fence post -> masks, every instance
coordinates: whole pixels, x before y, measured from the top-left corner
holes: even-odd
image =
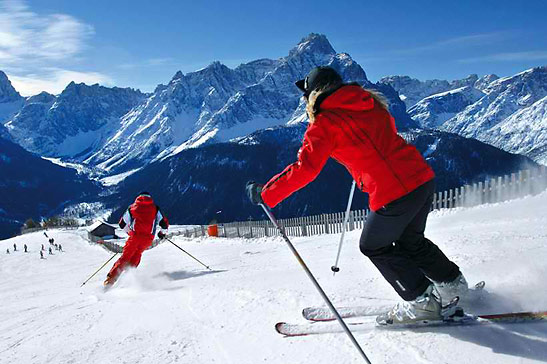
[[[483,204],[484,200],[484,191],[483,182],[481,181],[479,182],[478,183],[478,194],[479,198],[478,202],[479,205]]]
[[[328,215],[329,214],[323,214],[324,219],[325,233],[325,234],[329,234]]]
[[[349,231],[353,231],[355,229],[354,220],[354,213],[355,212],[351,211],[350,210]]]
[[[497,202],[499,202],[503,201],[503,197],[504,183],[502,175],[497,178],[497,189],[496,194]]]

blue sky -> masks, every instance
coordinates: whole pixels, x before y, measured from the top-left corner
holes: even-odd
[[[338,52],[347,52],[364,68],[370,80],[375,82],[383,76],[395,74],[408,75],[422,80],[435,78],[448,79],[462,78],[472,73],[508,76],[532,67],[547,64],[547,1],[418,1],[283,1],[186,1],[96,0],[90,1],[68,0],[0,0],[0,69],[6,72],[18,90],[26,96],[42,90],[57,93],[70,81],[134,87],[151,92],[158,83],[167,83],[177,70],[191,72],[218,60],[231,67],[254,59],[283,57],[303,37],[312,32],[325,34]]]

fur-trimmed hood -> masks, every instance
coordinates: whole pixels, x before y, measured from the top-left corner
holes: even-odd
[[[312,91],[308,98],[306,110],[311,123],[314,123],[316,117],[322,109],[330,109],[334,108],[345,109],[356,111],[364,111],[372,109],[375,103],[388,110],[388,103],[386,99],[380,92],[373,90],[363,88],[355,83],[351,84],[339,85],[334,86],[330,85],[320,89]]]

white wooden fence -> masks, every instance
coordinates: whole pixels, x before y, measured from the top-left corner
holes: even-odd
[[[481,182],[435,193],[431,209],[434,210],[448,208],[476,206],[482,204],[500,202],[529,195],[537,194],[547,189],[547,169],[543,166],[533,170],[525,170],[509,175],[488,179]],[[336,233],[340,233],[344,227],[344,212],[278,220],[288,236],[306,236]],[[281,235],[270,221],[244,221],[221,224],[218,227],[220,237],[239,237],[252,238]],[[349,221],[346,230],[362,229],[369,211],[368,209],[350,211]],[[207,236],[207,226],[202,225],[187,229],[178,231],[176,235],[181,235],[189,238],[194,237]]]
[[[471,185],[467,185],[446,191],[435,193],[432,209],[476,206],[487,203],[493,203],[505,201],[529,195],[533,195],[543,191],[547,188],[547,174],[545,165],[533,170],[525,170],[507,175],[489,179]]]

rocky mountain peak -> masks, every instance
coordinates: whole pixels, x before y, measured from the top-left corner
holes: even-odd
[[[332,46],[325,35],[315,33],[311,33],[306,37],[301,40],[289,53],[289,57],[299,56],[304,54],[323,55],[335,55],[336,53]]]
[[[54,101],[56,97],[55,96],[44,91],[36,95],[30,97],[26,99],[26,104],[39,103],[49,103]]]
[[[6,74],[2,71],[0,71],[0,103],[19,101],[22,97],[15,89],[12,85]]]

